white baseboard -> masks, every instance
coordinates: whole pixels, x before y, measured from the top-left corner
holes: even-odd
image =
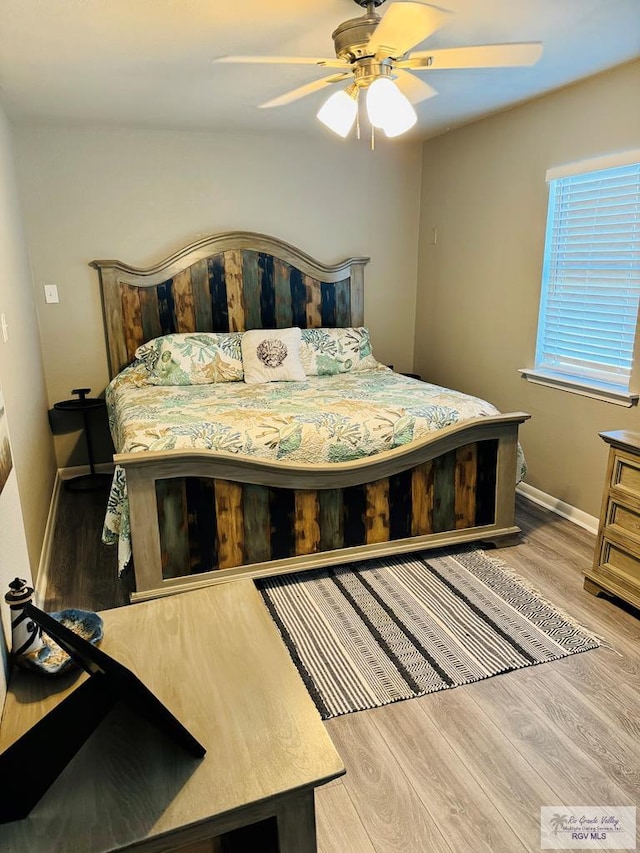
[[[48,583],[49,567],[52,553],[54,536],[57,518],[62,479],[58,470],[55,477],[49,509],[35,584],[35,601],[41,608],[44,602]]]
[[[61,480],[67,480],[77,476],[83,476],[91,473],[90,465],[86,464],[81,466],[67,467],[58,469],[58,474]],[[113,474],[114,468],[114,463],[98,463],[94,465],[94,473],[105,474]]]
[[[40,607],[44,601],[47,589],[54,536],[57,520],[59,500],[63,481],[79,476],[90,474],[90,465],[83,465],[58,469],[56,473],[45,530],[35,585],[35,599]],[[112,474],[114,469],[113,463],[101,463],[94,465],[95,473]]]
[[[520,483],[516,488],[517,492],[531,501],[540,505],[571,521],[581,527],[597,535],[599,519],[575,507],[526,483]]]

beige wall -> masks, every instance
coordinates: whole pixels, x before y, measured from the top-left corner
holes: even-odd
[[[404,370],[412,369],[420,189],[421,147],[418,143],[380,144],[372,153],[364,141],[343,143],[332,138],[274,135],[193,133],[36,127],[22,127],[19,132],[19,174],[33,269],[50,403],[69,396],[70,389],[85,385],[100,393],[108,383],[97,275],[87,264],[94,258],[117,258],[140,267],[154,263],[202,235],[235,229],[261,232],[282,238],[325,262],[335,262],[349,255],[372,256],[366,271],[365,320],[370,327],[376,356]],[[57,438],[58,464],[64,466],[74,459],[72,443],[64,436]],[[41,288],[48,283],[58,284],[60,304],[45,305]]]
[[[607,450],[597,432],[621,428],[640,430],[640,412],[529,383],[518,375],[518,368],[533,366],[546,218],[547,190],[544,173],[550,167],[640,146],[640,63],[634,63],[432,140],[424,144],[419,276],[415,339],[416,369],[429,379],[490,399],[503,411],[524,410],[533,416],[520,433],[529,467],[527,483],[590,514],[598,516]],[[437,244],[432,244],[434,227],[438,229]]]
[[[47,405],[39,331],[33,296],[29,259],[16,183],[14,158],[16,153],[15,135],[0,107],[0,257],[2,261],[2,275],[0,279],[0,311],[5,313],[9,328],[8,343],[0,343],[0,380],[3,389],[18,485],[31,565],[35,572],[38,565],[55,473],[55,462],[52,439],[47,418]]]
[[[2,261],[2,274],[0,278],[0,313],[4,313],[9,327],[7,343],[0,340],[0,385],[3,391],[14,462],[13,469],[0,497],[0,608],[5,635],[9,636],[9,613],[3,601],[8,582],[18,575],[29,580],[38,566],[55,472],[53,445],[47,419],[47,408],[37,322],[32,293],[29,264],[16,187],[11,128],[0,106],[0,257]],[[6,683],[6,648],[0,629],[0,709],[3,702]]]

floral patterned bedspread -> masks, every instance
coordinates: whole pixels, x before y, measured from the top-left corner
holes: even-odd
[[[107,387],[106,398],[111,432],[117,452],[153,451],[186,448],[206,448],[269,459],[283,459],[294,462],[337,462],[360,459],[410,442],[438,429],[475,417],[498,414],[496,407],[481,399],[397,374],[381,364],[377,369],[327,376],[308,376],[304,382],[276,382],[260,385],[231,382],[185,386],[154,386],[146,384],[146,367],[138,362],[122,371]],[[116,467],[104,523],[103,542],[118,545],[118,569],[122,571],[131,557],[129,516],[124,470]],[[520,451],[518,480],[525,475],[525,462]]]

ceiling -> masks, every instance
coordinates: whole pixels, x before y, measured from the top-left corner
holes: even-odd
[[[331,34],[338,24],[363,13],[352,0],[121,0],[0,0],[0,101],[13,122],[95,123],[166,129],[280,131],[332,135],[314,117],[330,88],[283,107],[261,111],[256,105],[328,73],[314,66],[230,65],[212,63],[212,58],[230,54],[334,56]],[[629,61],[640,56],[640,0],[441,0],[441,6],[453,12],[450,22],[415,49],[523,41],[543,41],[545,53],[535,66],[523,68],[424,71],[420,76],[438,90],[440,95],[417,105],[419,119],[412,138],[425,138]],[[388,5],[377,9],[383,15]]]

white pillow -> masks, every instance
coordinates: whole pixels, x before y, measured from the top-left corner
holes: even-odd
[[[276,381],[303,381],[306,376],[300,357],[301,339],[301,328],[294,327],[286,329],[260,330],[250,330],[243,333],[241,343],[244,378],[245,384],[261,384]]]

